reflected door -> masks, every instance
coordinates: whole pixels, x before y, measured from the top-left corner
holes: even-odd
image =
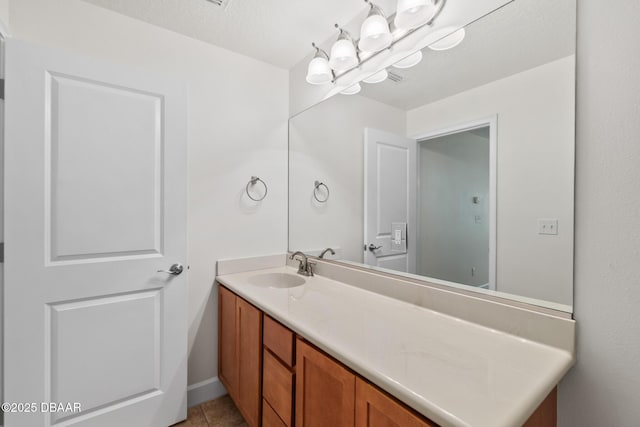
[[[15,402],[52,402],[73,405],[53,412],[39,407],[34,413],[5,413],[5,425],[21,427],[60,425],[112,426],[123,425],[168,426],[186,417],[186,366],[187,362],[186,275],[160,272],[177,263],[186,264],[186,92],[183,85],[147,73],[10,40],[7,46],[6,151],[5,400]]]
[[[364,191],[364,248],[365,254],[364,259],[366,264],[404,272],[415,273],[416,265],[416,140],[378,130],[367,128],[365,132]]]

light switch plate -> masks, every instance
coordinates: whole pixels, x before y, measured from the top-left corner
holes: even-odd
[[[407,223],[392,223],[391,230],[391,253],[396,254],[406,253],[407,249],[407,234],[406,236],[407,228]]]
[[[543,235],[558,235],[558,219],[538,219],[538,234]]]

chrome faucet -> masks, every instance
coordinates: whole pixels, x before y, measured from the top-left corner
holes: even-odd
[[[324,255],[328,252],[330,252],[331,255],[335,255],[335,251],[331,248],[326,248],[319,256],[320,259],[324,258]]]
[[[295,259],[299,261],[299,265],[297,273],[306,276],[313,276],[313,268],[312,268],[315,263],[309,260],[307,256],[301,251],[297,251],[288,256],[291,260]],[[296,258],[296,256],[300,256],[300,258]]]

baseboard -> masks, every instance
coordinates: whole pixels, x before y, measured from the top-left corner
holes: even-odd
[[[187,403],[188,407],[192,407],[227,394],[226,390],[217,376],[203,381],[187,386]]]

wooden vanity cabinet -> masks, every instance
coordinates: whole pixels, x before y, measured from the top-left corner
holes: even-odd
[[[555,387],[540,405],[523,426],[524,427],[555,427],[557,424],[557,387]]]
[[[340,364],[302,340],[298,338],[296,342],[296,427],[354,427],[355,392],[355,375]]]
[[[296,427],[321,427],[325,426],[364,427],[437,427],[437,426],[358,376],[336,361],[299,338],[296,344],[297,349],[296,382]]]
[[[434,423],[350,370],[342,364],[296,335],[291,331],[224,287],[219,286],[219,377],[250,427],[387,427],[438,427]],[[557,394],[555,388],[522,427],[556,427]]]
[[[219,329],[218,338],[218,376],[233,400],[237,400],[238,380],[237,340],[236,317],[236,295],[220,285],[218,295],[219,314],[218,325]]]
[[[355,405],[355,427],[438,427],[436,424],[417,414],[413,411],[379,389],[360,378],[356,378]]]
[[[224,287],[219,286],[219,363],[218,370],[220,379],[250,427],[259,427],[261,418],[261,406],[262,342],[262,312]]]

